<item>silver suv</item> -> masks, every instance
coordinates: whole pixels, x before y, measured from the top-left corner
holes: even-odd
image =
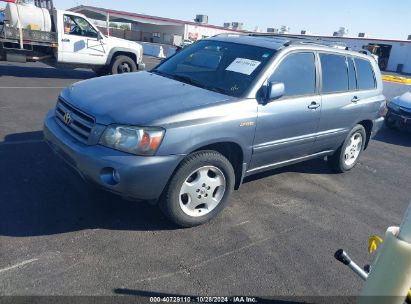
[[[339,172],[349,171],[356,165],[361,154],[383,123],[386,106],[380,71],[374,59],[366,55],[305,40],[264,36],[224,35],[200,41],[164,61],[152,71],[105,77],[80,82],[62,91],[55,108],[48,113],[44,128],[45,137],[50,146],[86,179],[124,197],[156,201],[167,216],[178,225],[186,227],[202,224],[214,217],[225,207],[234,189],[238,189],[246,176],[314,158],[327,158],[333,169]]]

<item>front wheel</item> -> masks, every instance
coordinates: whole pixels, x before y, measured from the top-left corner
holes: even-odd
[[[184,227],[191,227],[203,224],[210,220],[223,210],[229,199],[233,191],[235,182],[235,176],[233,168],[230,162],[220,153],[213,151],[200,151],[190,155],[182,162],[169,183],[159,203],[160,207],[166,216],[173,222],[179,226]]]
[[[334,171],[341,173],[347,172],[356,166],[358,162],[359,158],[365,147],[367,137],[366,136],[366,131],[362,125],[356,125],[350,132],[346,139],[340,148],[336,151],[334,155],[328,157],[328,161]]]
[[[115,58],[112,63],[110,69],[112,74],[121,74],[125,73],[136,72],[137,70],[137,65],[133,59],[129,57],[124,55],[120,55]]]

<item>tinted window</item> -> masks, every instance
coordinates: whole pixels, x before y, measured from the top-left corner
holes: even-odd
[[[362,59],[355,58],[355,63],[357,72],[358,82],[358,88],[361,90],[366,90],[375,88],[375,82],[374,73],[371,65],[369,61]]]
[[[347,58],[348,65],[349,83],[349,90],[355,90],[357,89],[357,85],[356,74],[354,63],[352,58]]]
[[[345,56],[326,54],[320,54],[321,65],[322,69],[322,92],[325,93],[348,91],[348,76],[346,60]]]
[[[285,92],[284,96],[293,96],[314,94],[316,89],[316,81],[315,58],[313,53],[297,53],[289,55],[282,61],[269,80],[273,82],[282,82],[285,86]]]

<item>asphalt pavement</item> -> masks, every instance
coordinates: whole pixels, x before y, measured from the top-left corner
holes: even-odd
[[[130,202],[85,184],[80,177],[55,156],[42,140],[42,123],[47,111],[53,107],[61,89],[75,82],[96,76],[89,70],[64,70],[49,68],[40,64],[17,65],[0,63],[0,295],[155,295],[159,293],[179,295],[248,295],[264,297],[279,296],[357,295],[363,283],[350,270],[334,260],[333,253],[343,247],[361,266],[370,263],[373,257],[367,253],[367,240],[370,235],[383,235],[387,227],[399,224],[411,197],[411,134],[403,132],[383,129],[362,156],[359,165],[350,172],[342,175],[331,173],[324,160],[315,160],[250,177],[235,195],[222,215],[206,225],[190,229],[177,229],[166,220],[157,207],[141,202]],[[389,98],[411,89],[407,86],[385,83],[385,91]],[[153,66],[158,60],[147,59],[149,66]]]

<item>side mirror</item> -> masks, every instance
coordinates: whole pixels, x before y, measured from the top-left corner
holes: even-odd
[[[97,40],[102,40],[103,38],[103,36],[101,32],[98,32],[97,35]]]
[[[269,82],[268,84],[268,88],[267,92],[266,101],[268,102],[281,98],[285,93],[285,88],[284,83],[273,82]]]

